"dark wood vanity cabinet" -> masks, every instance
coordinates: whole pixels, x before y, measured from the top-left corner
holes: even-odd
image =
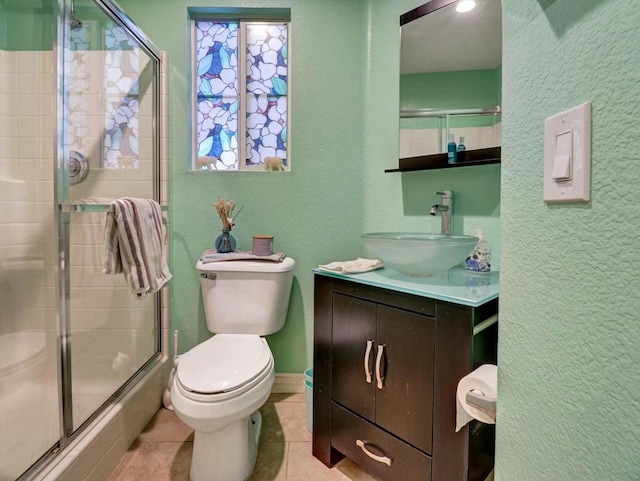
[[[497,299],[474,308],[366,285],[330,276],[315,275],[315,292],[313,434],[313,455],[329,467],[346,456],[376,476],[388,481],[467,481],[484,480],[492,465],[493,427],[471,425],[474,432],[486,431],[477,439],[471,439],[469,425],[455,433],[455,397],[458,380],[486,361],[495,363],[497,326],[493,326],[474,337],[473,327],[497,312]]]
[[[433,402],[433,345],[434,323],[432,318],[337,293],[333,297],[333,318],[331,380],[332,400],[427,453],[431,453],[431,410]]]

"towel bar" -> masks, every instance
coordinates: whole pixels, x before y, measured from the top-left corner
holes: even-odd
[[[109,204],[95,204],[73,203],[62,203],[58,205],[61,212],[79,213],[83,212],[94,213],[109,212],[113,212],[113,207]],[[168,205],[161,205],[161,211],[168,211]]]
[[[496,314],[474,326],[473,330],[473,334],[474,336],[478,334],[489,327],[498,322],[498,315]]]

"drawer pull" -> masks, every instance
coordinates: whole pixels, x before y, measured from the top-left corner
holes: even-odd
[[[371,350],[372,350],[373,342],[372,340],[368,340],[366,349],[364,357],[364,363],[365,379],[367,383],[371,383],[372,381],[372,373],[370,369],[369,369]]]
[[[391,458],[384,456],[379,456],[374,454],[366,449],[365,442],[361,440],[356,440],[355,443],[368,457],[376,461],[390,466],[392,462]]]
[[[377,389],[383,389],[383,383],[384,377],[381,373],[381,368],[382,358],[384,354],[384,349],[386,345],[379,345],[377,353],[375,369],[377,384]]]

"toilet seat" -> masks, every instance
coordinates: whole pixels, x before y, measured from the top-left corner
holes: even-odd
[[[203,402],[217,402],[235,397],[249,390],[269,375],[274,366],[271,352],[265,340],[257,335],[247,334],[218,334],[182,355],[176,371],[176,386],[182,395],[193,400]]]

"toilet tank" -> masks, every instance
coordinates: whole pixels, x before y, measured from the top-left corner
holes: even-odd
[[[269,335],[278,331],[285,325],[295,265],[295,261],[287,256],[282,262],[255,260],[243,260],[203,263],[200,259],[195,267],[200,271],[202,296],[208,330],[213,333]]]

